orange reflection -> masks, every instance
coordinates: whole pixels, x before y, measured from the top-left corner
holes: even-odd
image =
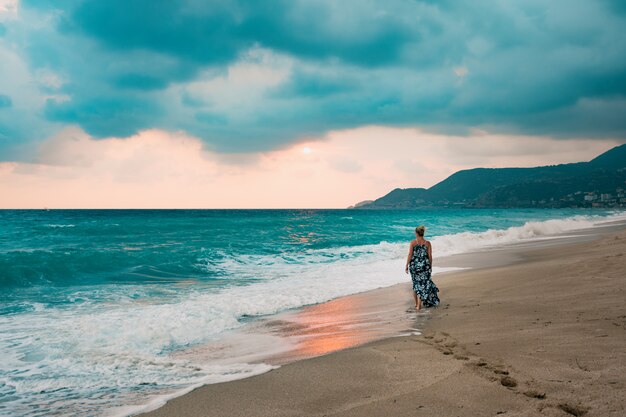
[[[396,331],[396,326],[390,325],[389,321],[382,319],[381,312],[376,309],[372,309],[370,297],[355,295],[341,298],[325,303],[308,307],[290,317],[289,320],[275,326],[274,331],[295,342],[295,348],[290,354],[299,357],[308,357],[320,355],[362,344],[385,336]]]
[[[300,356],[315,356],[350,347],[363,342],[363,338],[359,331],[349,325],[354,319],[352,312],[360,306],[358,300],[350,297],[345,297],[330,302],[309,307],[296,316],[297,323],[305,326],[299,333],[303,336],[298,337],[299,341],[294,353]]]

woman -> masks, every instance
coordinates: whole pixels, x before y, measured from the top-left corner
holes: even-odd
[[[425,226],[420,226],[415,229],[416,239],[411,241],[405,269],[405,273],[411,273],[413,285],[413,294],[416,310],[420,310],[422,306],[427,307],[437,306],[439,304],[438,289],[431,279],[432,265],[432,250],[431,243],[424,239],[425,230]]]

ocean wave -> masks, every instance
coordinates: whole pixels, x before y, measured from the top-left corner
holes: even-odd
[[[198,384],[214,382],[227,376],[243,377],[263,371],[259,366],[242,363],[223,368],[173,359],[172,352],[219,338],[225,332],[242,326],[248,318],[272,314],[289,309],[322,302],[342,296],[410,281],[404,273],[404,261],[409,243],[383,241],[375,244],[344,246],[274,254],[232,254],[225,250],[207,249],[200,252],[194,265],[199,272],[224,278],[220,287],[197,285],[171,287],[166,297],[150,297],[150,285],[141,286],[139,297],[133,297],[134,287],[124,286],[100,287],[98,291],[106,294],[97,302],[88,302],[92,296],[84,289],[68,296],[75,301],[71,305],[35,304],[18,314],[0,316],[0,351],[4,360],[0,364],[0,396],[17,399],[11,404],[26,415],[36,415],[34,405],[45,411],[63,410],[66,415],[84,415],[86,410],[128,402],[140,392],[153,392],[156,387],[174,392]],[[432,237],[434,256],[439,257],[525,241],[597,226],[609,222],[626,218],[622,212],[607,216],[574,216],[566,218],[527,222],[520,226],[476,232],[465,232]],[[67,390],[78,400],[66,399]],[[445,270],[435,267],[435,275]]]
[[[228,274],[244,280],[245,285],[234,285],[205,291],[200,287],[193,287],[189,293],[180,293],[180,299],[152,303],[127,297],[123,303],[77,306],[70,312],[58,316],[53,324],[43,320],[53,340],[74,340],[76,350],[114,352],[124,351],[156,355],[205,341],[222,332],[240,326],[242,317],[259,316],[329,300],[337,297],[392,285],[409,280],[403,272],[403,261],[408,244],[383,242],[378,244],[308,251],[304,258],[294,262],[290,256],[255,256],[225,257],[219,266]],[[580,217],[567,219],[531,222],[519,227],[475,233],[462,233],[432,238],[436,257],[526,240],[596,225],[599,220]],[[43,326],[29,325],[26,321],[37,316],[24,314],[22,327],[30,328],[36,333],[46,331]],[[324,261],[329,254],[334,258],[333,262]]]
[[[205,256],[199,257],[196,267],[208,273],[240,278],[257,279],[293,276],[309,269],[331,264],[339,264],[346,265],[352,261],[355,268],[360,269],[359,265],[378,260],[405,258],[409,244],[408,240],[402,243],[384,241],[374,244],[345,246],[261,255],[257,254],[243,254],[233,255],[221,250],[207,250]],[[469,252],[546,237],[566,232],[590,228],[614,221],[626,220],[626,213],[616,212],[607,216],[580,215],[559,219],[552,219],[541,221],[529,221],[520,226],[516,226],[503,229],[490,229],[480,232],[464,232],[431,237],[435,254],[439,257]]]
[[[470,252],[502,245],[512,244],[550,236],[572,231],[586,229],[615,221],[626,220],[626,215],[621,211],[608,216],[585,216],[581,215],[560,219],[553,219],[542,221],[529,221],[520,226],[510,227],[502,230],[492,229],[482,232],[466,232],[448,235],[438,236],[432,239],[433,249],[441,256]]]

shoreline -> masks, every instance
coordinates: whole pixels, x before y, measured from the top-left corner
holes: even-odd
[[[352,363],[351,358],[380,345],[411,344],[416,342],[422,345],[426,345],[440,353],[443,348],[444,356],[461,357],[470,357],[455,351],[449,345],[458,345],[457,341],[446,341],[450,336],[433,336],[427,332],[437,332],[433,327],[435,322],[439,322],[450,313],[450,304],[444,296],[442,305],[431,314],[427,313],[430,319],[420,321],[419,326],[424,328],[424,337],[412,336],[397,338],[388,335],[381,340],[355,344],[346,348],[330,349],[334,353],[320,352],[325,356],[318,356],[311,359],[293,358],[286,360],[279,355],[274,363],[288,363],[277,369],[260,375],[240,380],[224,383],[205,385],[186,394],[170,400],[162,407],[142,415],[149,416],[182,415],[219,415],[220,405],[208,400],[215,397],[219,391],[220,402],[226,392],[234,391],[241,393],[244,385],[246,390],[256,390],[269,381],[280,382],[281,378],[276,375],[291,373],[287,369],[304,367],[309,371],[315,371],[311,367],[325,367],[332,363],[341,368],[343,373],[352,374],[357,371],[351,368],[347,369],[336,362],[336,357],[347,356],[346,363]],[[529,242],[489,251],[478,252],[468,256],[473,259],[481,259],[480,264],[469,270],[455,271],[439,274],[436,280],[440,289],[453,293],[459,289],[471,290],[474,284],[468,281],[480,279],[481,274],[493,274],[494,271],[520,268],[520,261],[535,263],[544,262],[556,253],[562,258],[561,253],[570,251],[585,245],[585,242],[604,241],[608,236],[619,235],[625,229],[622,223],[569,233],[577,237],[556,237]],[[390,287],[378,289],[359,294],[339,298],[319,305],[325,305],[344,299],[359,297],[379,298],[385,290],[392,299],[400,300],[400,304],[410,305],[409,297],[401,298],[403,283]],[[449,258],[450,266],[456,262],[467,263],[468,254],[463,255],[454,255]],[[298,414],[297,409],[290,408],[291,412],[283,415],[310,415],[311,413],[303,409]],[[429,358],[433,366],[443,365],[435,358]],[[229,402],[232,415],[238,415],[231,407],[239,407]],[[346,392],[345,402],[350,403],[351,394]],[[337,371],[330,368],[325,370],[331,375]],[[275,405],[279,407],[282,402],[278,397]],[[412,317],[415,324],[418,318]],[[492,363],[491,368],[498,370]],[[225,398],[224,403],[231,401]],[[242,415],[245,408],[242,404]],[[440,344],[433,342],[439,340]],[[396,301],[393,308],[397,307]],[[456,302],[453,296],[451,300]],[[268,408],[273,404],[267,404]],[[323,379],[323,375],[318,376]]]

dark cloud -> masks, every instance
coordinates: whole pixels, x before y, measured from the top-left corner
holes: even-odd
[[[202,64],[221,64],[232,62],[241,51],[256,45],[310,59],[324,59],[334,57],[352,63],[377,66],[398,61],[402,45],[415,40],[415,31],[402,16],[387,13],[378,15],[370,10],[360,14],[353,6],[342,6],[334,2],[295,1],[287,0],[244,1],[238,0],[208,2],[155,0],[110,0],[84,2],[68,14],[60,27],[68,32],[79,31],[96,39],[108,47],[121,50],[144,49],[165,53]]]
[[[10,97],[8,95],[0,94],[0,109],[12,107],[12,101]]]
[[[223,126],[228,124],[227,120],[223,115],[216,114],[209,112],[197,112],[194,117],[197,121],[201,123],[205,123],[209,125],[218,125]]]
[[[308,98],[312,97],[317,98],[325,97],[336,94],[352,92],[356,91],[359,87],[355,81],[349,74],[335,73],[325,74],[316,72],[296,70],[291,75],[288,81],[280,85],[273,91],[274,97],[281,98]]]
[[[55,125],[75,123],[96,137],[129,135],[146,128],[183,129],[205,140],[213,149],[233,151],[270,149],[307,135],[367,124],[412,125],[461,134],[476,126],[495,131],[559,136],[626,137],[626,127],[623,121],[626,80],[626,9],[620,0],[553,1],[529,0],[522,2],[427,0],[365,0],[357,2],[298,0],[245,1],[241,0],[177,0],[39,1],[23,0],[20,13],[24,18],[3,37],[20,46],[32,72],[51,71],[63,82],[39,86],[42,96],[52,96],[36,114]],[[21,126],[10,126],[11,117],[0,118],[6,132],[22,132]],[[29,19],[38,19],[46,24],[30,24]]]
[[[109,136],[118,136],[125,137],[134,134],[138,130],[159,127],[155,122],[163,115],[163,110],[158,103],[145,99],[139,99],[132,97],[123,97],[118,95],[113,97],[100,97],[85,101],[57,102],[53,100],[48,100],[45,109],[46,116],[51,120],[75,124],[83,124],[88,127],[88,132],[98,137]]]
[[[129,73],[127,74],[120,74],[113,77],[112,84],[116,87],[122,89],[152,90],[164,89],[168,84],[168,80],[162,77],[158,77],[150,75],[135,73]]]
[[[109,0],[104,2],[96,1],[82,2],[76,9],[69,11],[61,22],[60,29],[69,33],[80,32],[97,40],[102,44],[110,48],[120,50],[130,50],[143,49],[172,55],[188,60],[206,64],[218,64],[232,61],[240,50],[247,47],[232,31],[236,26],[236,13],[237,5],[224,2],[210,2],[210,6],[203,7],[199,2],[188,1],[146,0]]]
[[[624,1],[620,0],[602,0],[610,9],[612,11],[618,13],[626,14],[626,4]]]

